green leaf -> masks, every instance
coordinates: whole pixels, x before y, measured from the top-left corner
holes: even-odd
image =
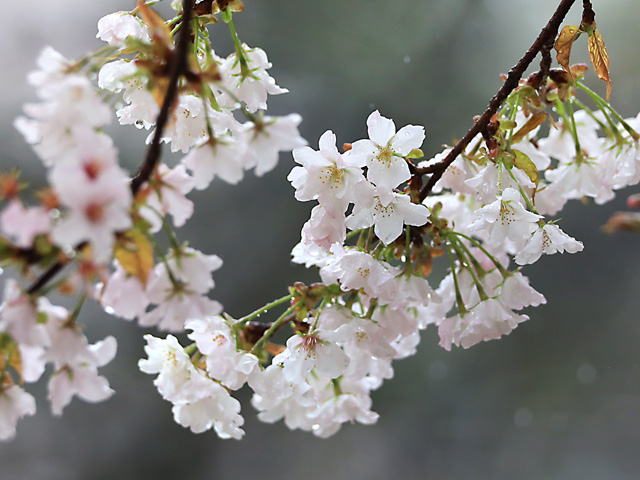
[[[508,120],[504,119],[506,120],[500,120],[500,129],[504,131],[513,129],[517,126],[516,122],[512,120]]]
[[[527,155],[517,150],[512,150],[516,157],[513,161],[514,166],[524,171],[531,180],[537,187],[539,183],[539,172],[537,168]]]
[[[150,242],[143,233],[136,229],[133,229],[118,239],[114,254],[115,256],[127,273],[138,278],[145,285],[149,274],[154,265],[153,248]]]
[[[414,159],[424,158],[424,154],[422,150],[420,149],[412,149],[407,156],[407,158]]]

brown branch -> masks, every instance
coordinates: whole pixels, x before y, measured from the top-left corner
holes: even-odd
[[[178,93],[180,79],[188,70],[188,48],[191,41],[191,21],[194,4],[194,0],[183,0],[183,12],[180,29],[178,44],[171,57],[170,79],[165,97],[156,121],[156,128],[154,136],[150,145],[144,162],[138,173],[134,177],[131,182],[131,190],[134,196],[145,182],[149,179],[158,163],[161,155],[161,147],[160,142],[162,135]]]
[[[195,0],[183,0],[183,13],[177,46],[170,59],[171,64],[169,85],[156,121],[156,128],[154,136],[142,166],[131,182],[131,191],[134,196],[153,173],[160,159],[161,153],[160,141],[178,92],[180,79],[188,70],[188,49],[191,39],[191,21]],[[58,274],[68,262],[68,261],[58,261],[50,266],[26,291],[29,295],[35,294]],[[83,242],[75,247],[76,251],[83,247],[87,242]]]
[[[27,295],[31,295],[36,293],[45,286],[51,280],[59,273],[66,264],[60,261],[57,261],[38,278],[26,291]]]
[[[549,40],[557,35],[559,27],[575,0],[562,0],[551,18],[527,52],[510,71],[502,87],[490,101],[482,116],[478,119],[467,133],[452,149],[442,161],[432,166],[433,174],[421,191],[419,198],[421,202],[428,196],[436,182],[441,178],[444,172],[456,158],[466,147],[476,135],[486,129],[493,115],[508,96],[518,85],[519,81],[527,68]]]
[[[591,0],[583,0],[583,14],[582,23],[587,24],[591,24],[591,25],[595,24],[595,12],[590,1]]]

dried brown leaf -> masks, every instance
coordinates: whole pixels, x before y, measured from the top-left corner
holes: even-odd
[[[516,143],[522,140],[525,136],[543,123],[547,115],[543,113],[538,113],[531,116],[523,126],[513,135],[512,139],[512,143]]]
[[[167,26],[163,18],[142,0],[138,0],[137,8],[144,22],[149,26],[154,45],[160,45],[165,49],[170,49],[173,45],[173,40],[170,29]]]
[[[556,41],[554,47],[557,53],[557,61],[571,76],[570,65],[570,55],[573,42],[577,39],[580,34],[580,30],[578,26],[572,25],[568,25],[563,28]]]
[[[588,49],[593,66],[596,73],[599,78],[607,83],[607,101],[609,100],[612,84],[609,75],[609,59],[602,36],[600,34],[597,29],[594,29],[588,40]]]

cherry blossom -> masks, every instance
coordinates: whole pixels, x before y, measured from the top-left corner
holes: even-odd
[[[295,196],[298,201],[316,200],[326,209],[337,214],[343,213],[352,199],[354,189],[356,185],[364,180],[361,167],[365,165],[357,155],[340,154],[336,147],[336,137],[332,131],[327,131],[319,138],[319,150],[315,151],[309,147],[296,148],[293,152],[294,160],[303,166],[294,167],[287,178],[296,190]]]
[[[556,224],[545,224],[534,232],[532,237],[522,251],[515,256],[515,262],[521,265],[530,264],[535,262],[541,257],[542,253],[549,254],[553,254],[559,252],[563,254],[565,250],[569,253],[575,253],[583,250],[583,244],[566,234]]]
[[[23,417],[36,414],[36,407],[35,398],[17,385],[11,385],[9,388],[0,388],[0,440],[5,440],[12,439],[16,433],[16,425],[18,420]]]
[[[468,227],[473,231],[486,231],[488,235],[488,241],[493,245],[497,246],[501,245],[508,239],[522,245],[536,227],[538,220],[543,217],[526,210],[521,202],[521,194],[513,188],[506,188],[496,201],[476,211],[476,220]]]
[[[98,22],[98,32],[96,37],[106,42],[110,45],[115,46],[123,42],[128,38],[137,39],[148,44],[151,41],[147,27],[134,16],[127,12],[115,12],[102,17]]]
[[[376,195],[376,190],[368,202],[365,196],[364,201],[358,200],[351,216],[347,218],[346,224],[349,229],[356,230],[369,227],[373,225],[375,234],[387,246],[403,232],[403,225],[421,226],[425,224],[430,213],[424,206],[411,203],[409,196],[401,194],[390,194],[392,196]]]
[[[226,58],[219,67],[223,81],[217,99],[221,106],[233,107],[237,100],[244,102],[251,113],[255,112],[259,109],[264,110],[268,107],[266,103],[268,95],[280,95],[289,91],[276,85],[275,80],[266,72],[272,65],[268,60],[266,53],[261,48],[252,48],[243,43],[242,48],[244,59],[247,63],[247,70],[243,70],[243,62],[238,59],[236,51]]]
[[[403,157],[408,155],[414,149],[419,149],[425,138],[424,127],[409,125],[402,128],[397,132],[393,121],[382,116],[378,111],[374,111],[367,120],[369,139],[354,142],[352,148],[352,155],[363,156],[368,168],[367,178],[378,187],[386,191],[390,191],[410,178],[410,172],[406,161]]]

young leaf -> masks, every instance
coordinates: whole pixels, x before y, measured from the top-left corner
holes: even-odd
[[[2,341],[0,347],[0,372],[5,372],[10,367],[19,375],[21,385],[23,383],[22,372],[22,365],[20,353],[16,344],[12,341],[8,335],[2,335]]]
[[[537,168],[527,155],[517,150],[512,150],[516,157],[513,161],[513,165],[518,168],[524,171],[531,180],[537,187],[539,183],[539,172]]]
[[[153,248],[151,244],[144,234],[138,230],[134,229],[120,237],[114,253],[115,256],[127,273],[137,277],[145,285],[149,274],[154,264],[153,257]]]
[[[569,67],[571,48],[573,43],[581,33],[578,26],[573,25],[569,25],[564,27],[554,45],[554,47],[557,52],[557,61],[571,76],[570,65]]]
[[[417,149],[412,149],[408,155],[407,154],[407,158],[413,159],[417,159],[425,157],[424,156],[423,150],[415,148]]]
[[[609,58],[602,37],[596,28],[590,34],[588,40],[588,49],[591,61],[594,67],[594,69],[598,77],[607,83],[607,101],[609,100],[612,84],[609,75]]]

